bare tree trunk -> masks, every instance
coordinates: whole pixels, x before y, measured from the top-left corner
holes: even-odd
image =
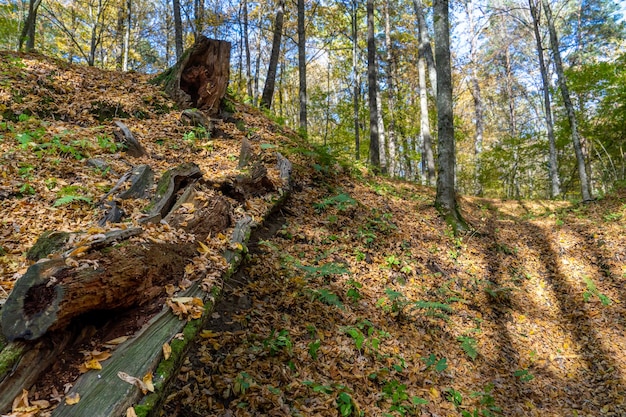
[[[549,89],[550,86],[543,53],[543,49],[539,27],[539,14],[538,6],[534,0],[529,0],[529,4],[533,22],[534,33],[542,81],[544,101],[544,109],[546,121],[547,134],[549,143],[549,173],[551,185],[551,198],[557,198],[561,193],[560,178],[559,178],[556,147],[556,142],[554,133],[550,94]]]
[[[504,52],[505,87],[505,92],[506,90],[509,118],[509,135],[514,139],[513,150],[513,166],[511,178],[512,193],[508,196],[513,196],[518,199],[520,198],[519,167],[519,149],[517,123],[517,119],[515,111],[515,101],[513,85],[513,79],[514,77],[511,62],[510,51],[507,45]]]
[[[298,43],[298,56],[299,78],[299,127],[301,132],[306,136],[307,130],[307,93],[306,70],[306,45],[305,22],[305,7],[304,0],[297,0],[297,21]]]
[[[564,104],[567,113],[571,131],[572,140],[576,156],[581,188],[581,193],[583,201],[589,201],[593,200],[590,184],[585,165],[585,157],[583,152],[579,134],[573,105],[571,99],[565,76],[559,48],[559,42],[552,16],[550,6],[547,0],[542,0],[543,7],[545,12],[550,36],[550,41],[555,67]]]
[[[475,165],[474,176],[474,194],[480,197],[483,193],[482,184],[480,180],[481,168],[481,157],[483,145],[484,129],[484,108],[478,75],[477,39],[478,35],[474,18],[474,6],[471,0],[464,2],[465,10],[468,19],[467,21],[470,40],[470,89],[474,104],[475,131],[474,154]]]
[[[395,100],[395,63],[393,59],[393,53],[392,48],[389,9],[390,0],[385,0],[384,8],[385,22],[385,41],[387,68],[387,89],[388,87],[387,101],[389,116],[389,123],[387,131],[388,155],[388,164],[387,169],[390,176],[393,177],[397,175],[396,146],[395,117],[394,118]]]
[[[183,51],[183,34],[180,3],[180,0],[173,0],[174,29],[175,35],[175,39],[176,59],[178,60],[182,57]]]
[[[252,99],[253,95],[252,85],[251,68],[251,58],[249,42],[249,35],[248,8],[248,0],[243,0],[242,4],[243,10],[244,27],[243,30],[244,44],[246,59],[246,68],[247,92],[248,96]]]
[[[370,157],[370,162],[376,171],[381,168],[379,142],[380,138],[379,136],[378,121],[377,92],[378,88],[377,81],[377,69],[376,50],[374,32],[374,0],[367,0],[367,23],[368,27],[367,42],[368,68],[368,88],[369,108],[370,130],[370,143],[369,147]]]
[[[204,27],[204,0],[194,0],[194,15],[195,19],[194,38],[196,39],[202,34]]]
[[[256,45],[255,49],[257,52],[255,63],[254,89],[254,95],[253,100],[255,107],[259,102],[259,82],[260,72],[261,56],[261,52],[262,35],[260,29],[258,32]],[[262,23],[261,20],[264,13],[264,4],[265,4],[262,0],[259,7],[261,8],[259,15],[259,18],[256,25],[260,28]]]
[[[449,32],[449,9],[448,0],[435,0],[433,5],[434,13],[435,43],[435,50],[437,79],[438,141],[439,139],[438,156],[439,162],[435,206],[445,218],[447,223],[451,225],[456,233],[460,230],[467,230],[467,225],[460,215],[457,204],[455,189],[455,149],[452,90]]]
[[[35,33],[37,13],[42,0],[29,0],[29,7],[28,14],[24,23],[21,34],[19,40],[19,50],[22,50],[24,42],[26,42],[26,50],[29,51],[34,49],[35,41]]]
[[[430,125],[428,104],[426,76],[426,65],[425,58],[420,55],[418,59],[418,78],[419,86],[420,108],[420,135],[422,139],[422,153],[424,157],[422,162],[423,168],[426,174],[426,181],[427,185],[431,186],[435,184],[435,164],[433,148],[433,143]]]
[[[275,86],[276,76],[279,58],[280,56],[280,50],[283,26],[285,0],[279,0],[276,14],[275,25],[273,35],[273,41],[272,48],[266,81],[261,99],[260,106],[270,109],[272,102]]]
[[[129,56],[130,38],[131,27],[132,17],[132,0],[126,0],[126,24],[123,43],[122,71],[126,72],[128,69]]]
[[[360,78],[358,68],[358,29],[357,0],[352,0],[352,17],[351,21],[352,25],[352,33],[353,49],[352,53],[353,63],[353,76],[354,80],[353,95],[353,119],[355,134],[355,159],[360,161],[360,133],[359,112],[360,82]]]
[[[413,4],[418,23],[419,47],[425,60],[427,65],[431,87],[431,94],[434,98],[436,96],[437,82],[437,73],[431,45],[424,13],[424,5],[422,0],[414,0]]]

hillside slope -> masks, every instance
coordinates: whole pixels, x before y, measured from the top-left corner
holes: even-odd
[[[236,176],[241,139],[248,137],[259,153],[277,148],[296,163],[293,195],[251,242],[248,263],[226,286],[224,299],[190,352],[159,414],[165,416],[299,415],[304,416],[369,415],[474,416],[620,416],[626,414],[625,304],[626,256],[626,194],[624,190],[590,205],[576,206],[564,202],[510,201],[464,198],[461,206],[476,232],[455,238],[433,208],[434,190],[409,183],[376,177],[343,166],[322,152],[301,145],[289,131],[271,123],[256,110],[237,104],[235,113],[219,120],[213,137],[179,122],[180,112],[139,74],[121,74],[52,62],[38,55],[0,55],[0,144],[2,159],[0,183],[1,299],[29,264],[24,255],[44,230],[89,230],[100,216],[96,203],[130,166],[146,162],[161,171],[184,162],[195,161],[208,178]],[[120,116],[147,149],[149,156],[133,160],[113,146],[111,119]],[[29,393],[31,399],[59,400],[64,385],[54,379],[39,382]],[[235,216],[258,213],[268,203],[261,200],[243,206],[233,202]],[[147,201],[133,200],[123,203],[133,221],[141,217]],[[177,231],[162,225],[154,228],[154,239],[175,238]],[[89,167],[87,159],[102,159],[109,168]],[[218,253],[224,247],[216,235],[211,249]]]

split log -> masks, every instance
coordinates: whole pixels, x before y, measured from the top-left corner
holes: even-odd
[[[122,144],[127,154],[128,154],[134,157],[140,157],[146,154],[145,150],[140,143],[136,140],[134,136],[128,127],[123,123],[119,121],[115,121],[115,125],[117,126],[118,130],[114,130],[113,134],[118,142]]]
[[[231,45],[228,41],[210,39],[200,35],[194,45],[186,51],[176,64],[154,80],[155,83],[163,85],[168,95],[177,102],[181,108],[195,108],[205,111],[210,114],[218,113],[221,100],[225,95],[230,75],[230,57]]]

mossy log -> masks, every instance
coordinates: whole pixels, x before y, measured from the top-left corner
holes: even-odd
[[[199,36],[194,45],[186,51],[176,64],[154,80],[154,82],[163,85],[166,92],[182,108],[196,108],[210,114],[218,113],[221,100],[225,95],[230,75],[230,56],[231,46],[230,42],[206,38],[205,36]]]

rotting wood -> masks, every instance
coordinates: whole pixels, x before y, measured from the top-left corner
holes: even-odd
[[[118,129],[113,131],[113,133],[117,141],[123,145],[125,150],[128,155],[135,157],[140,157],[146,154],[145,150],[142,146],[136,139],[128,127],[123,123],[119,121],[114,122]]]
[[[207,38],[201,35],[197,39],[194,45],[184,53],[177,63],[154,80],[155,83],[163,85],[167,93],[183,108],[195,108],[205,111],[210,115],[218,113],[221,100],[225,95],[230,75],[230,59],[231,43],[226,41]]]

